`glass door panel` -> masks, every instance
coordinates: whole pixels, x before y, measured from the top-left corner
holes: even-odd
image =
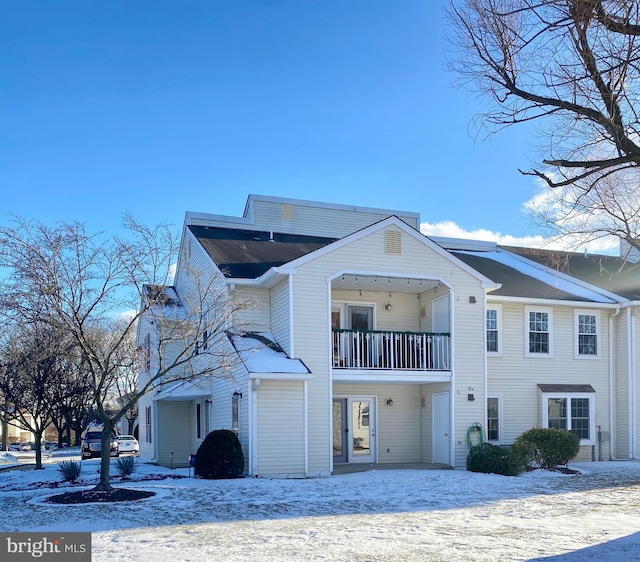
[[[347,449],[346,445],[347,429],[347,398],[342,399],[333,399],[333,455],[334,463],[347,463]]]
[[[375,462],[375,427],[373,415],[373,399],[355,398],[349,399],[350,407],[350,442],[351,448],[349,461],[353,462]]]

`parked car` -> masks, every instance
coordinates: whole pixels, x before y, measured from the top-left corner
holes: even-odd
[[[8,450],[10,451],[19,452],[30,451],[31,447],[30,443],[15,442],[8,445]]]
[[[101,456],[101,449],[102,427],[90,427],[84,433],[81,440],[81,458],[84,459]],[[112,434],[110,444],[110,457],[119,457],[119,446],[115,434]]]
[[[131,435],[121,435],[116,439],[118,440],[119,450],[120,453],[128,453],[139,454],[139,444],[135,437]]]

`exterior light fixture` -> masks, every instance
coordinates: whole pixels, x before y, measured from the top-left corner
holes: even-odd
[[[390,398],[387,398],[385,402],[387,406],[393,406],[393,399],[389,397]]]

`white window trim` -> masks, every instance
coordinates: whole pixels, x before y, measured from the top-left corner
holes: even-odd
[[[601,359],[601,353],[602,341],[601,332],[600,311],[596,311],[587,309],[574,309],[574,358],[584,360],[597,360]],[[596,320],[596,336],[597,354],[593,355],[581,354],[579,352],[579,345],[578,316],[581,315],[588,315],[595,316]]]
[[[540,358],[553,358],[553,309],[549,307],[525,306],[524,313],[524,353],[525,357]],[[548,353],[538,353],[529,351],[529,312],[540,312],[547,313],[548,317],[548,324],[549,344]]]
[[[504,441],[503,436],[504,436],[503,429],[503,395],[494,393],[492,394],[487,394],[487,402],[485,408],[488,414],[488,404],[488,399],[493,398],[498,399],[498,440],[489,440],[488,435],[488,416],[487,417],[485,427],[487,427],[487,441],[493,444],[500,444]]]
[[[589,427],[590,439],[580,439],[580,445],[596,445],[595,426],[595,393],[542,393],[542,409],[542,428],[548,428],[548,399],[565,399],[568,401],[567,408],[567,422],[571,430],[571,409],[570,400],[573,398],[585,398],[589,399]]]
[[[501,357],[503,353],[502,352],[502,306],[498,304],[488,304],[485,311],[496,310],[497,330],[497,338],[498,352],[486,351],[487,355],[493,357]],[[486,312],[485,313],[485,351],[486,349],[487,340],[486,337],[487,333],[486,322]]]

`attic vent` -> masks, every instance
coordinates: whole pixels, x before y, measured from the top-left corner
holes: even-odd
[[[289,221],[293,221],[293,216],[294,212],[293,209],[293,205],[289,204],[282,204],[281,210],[282,216],[282,220]]]
[[[401,245],[401,232],[397,231],[385,231],[385,253],[390,254],[402,254]]]

